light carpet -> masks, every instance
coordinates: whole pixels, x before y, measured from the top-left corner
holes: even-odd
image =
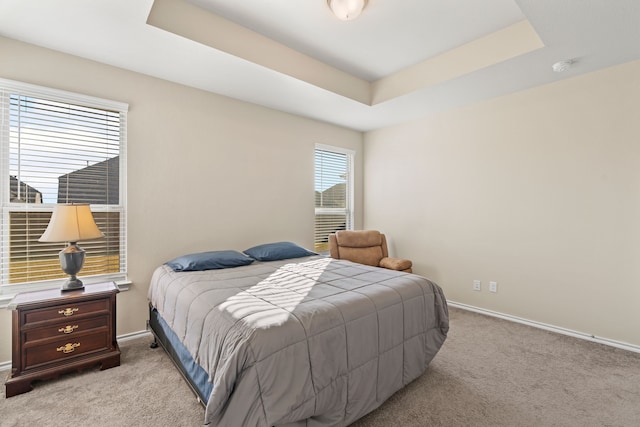
[[[394,395],[378,409],[355,423],[353,427],[422,426],[640,426],[640,354],[593,343],[474,313],[451,308],[451,328],[447,340],[425,374]],[[34,391],[6,399],[3,386],[0,396],[0,425],[4,427],[41,425],[54,427],[85,426],[199,426],[204,418],[204,410],[161,348],[149,349],[150,336],[121,343],[121,366],[103,371],[93,370],[65,375],[56,380],[36,382]],[[0,373],[3,379],[8,371]]]

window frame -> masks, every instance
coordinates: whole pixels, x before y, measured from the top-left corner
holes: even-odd
[[[345,215],[346,219],[345,230],[354,230],[355,181],[355,150],[320,143],[316,143],[314,150],[314,193],[315,191],[315,156],[317,151],[325,151],[345,155],[347,159],[347,171],[345,208],[331,208],[315,207],[315,200],[314,203],[315,212],[314,215],[314,248],[316,239],[316,219],[318,215]],[[328,250],[321,252],[323,253],[329,252]]]
[[[10,198],[10,144],[9,139],[10,127],[9,122],[10,118],[9,95],[14,94],[37,97],[66,103],[119,112],[120,118],[119,163],[119,205],[91,205],[92,212],[119,211],[121,216],[119,230],[121,242],[119,253],[121,259],[119,272],[82,277],[83,283],[88,284],[109,281],[115,282],[121,290],[127,290],[131,283],[127,276],[127,224],[126,168],[127,126],[128,104],[61,90],[0,78],[0,148],[0,220],[3,227],[8,226],[10,212],[52,212],[56,203],[11,203]],[[9,284],[2,273],[0,277],[0,307],[6,305],[15,294],[22,292],[59,288],[67,278]],[[0,268],[4,271],[8,271],[9,255],[9,233],[4,229],[0,237]]]

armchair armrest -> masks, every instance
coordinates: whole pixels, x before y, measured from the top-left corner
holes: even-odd
[[[387,257],[385,257],[380,260],[379,265],[381,267],[393,270],[409,272],[410,274],[412,265],[412,261],[406,259]]]

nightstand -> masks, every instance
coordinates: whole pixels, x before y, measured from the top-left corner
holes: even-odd
[[[49,290],[23,293],[16,296],[7,307],[13,311],[12,324],[12,369],[6,384],[6,398],[32,390],[32,381],[55,378],[63,373],[82,370],[100,364],[102,370],[120,365],[120,352],[116,339],[116,295],[119,291],[113,282],[87,285],[81,290],[65,292],[58,290]]]

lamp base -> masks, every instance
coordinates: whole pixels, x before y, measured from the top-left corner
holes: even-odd
[[[79,290],[84,288],[82,281],[77,278],[76,274],[81,270],[84,263],[85,252],[82,248],[78,247],[76,242],[69,242],[69,245],[59,253],[59,257],[62,270],[66,273],[70,275],[69,279],[64,283],[61,289],[64,293],[66,291]]]
[[[69,278],[62,286],[61,290],[62,292],[85,289],[82,281],[73,276],[74,277]]]

